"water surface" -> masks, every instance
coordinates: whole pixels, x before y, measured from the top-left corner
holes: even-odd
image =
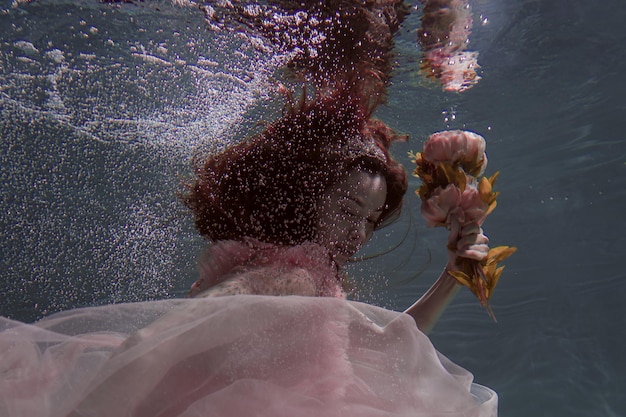
[[[188,214],[176,198],[182,180],[189,175],[189,159],[198,151],[220,148],[246,134],[259,119],[271,120],[280,106],[272,89],[281,56],[254,47],[248,39],[229,32],[210,32],[198,7],[174,6],[166,1],[111,5],[90,1],[7,2],[0,2],[0,239],[3,245],[0,266],[0,315],[28,321],[71,307],[181,296],[195,278],[195,261],[204,244],[195,234]],[[414,38],[420,14],[409,16],[397,40],[397,67],[387,104],[377,114],[393,127],[410,135],[410,142],[393,147],[393,153],[411,171],[407,150],[418,150],[430,132],[453,127],[478,131],[488,140],[489,174],[499,170],[499,206],[484,225],[493,245],[514,245],[520,249],[510,260],[492,302],[499,323],[494,324],[469,292],[460,293],[431,336],[442,353],[474,372],[477,381],[500,392],[500,416],[625,416],[626,274],[622,265],[626,246],[626,131],[625,112],[626,32],[622,29],[626,5],[617,0],[599,3],[585,1],[477,0],[472,3],[476,18],[470,46],[480,52],[483,80],[464,94],[445,93],[417,73],[419,52]],[[352,268],[365,282],[361,298],[394,309],[406,308],[433,281],[445,263],[444,231],[424,228],[415,196],[409,196],[401,222],[380,234],[364,252],[375,253],[403,241],[395,252]]]

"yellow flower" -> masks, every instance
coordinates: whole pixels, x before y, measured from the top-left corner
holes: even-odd
[[[455,278],[460,284],[469,288],[476,296],[479,300],[482,306],[486,308],[490,316],[495,320],[495,316],[491,310],[489,302],[495,288],[505,267],[497,265],[515,252],[518,248],[505,246],[499,246],[490,250],[486,258],[480,262],[478,261],[465,258],[459,258],[461,271],[448,271],[449,275]]]

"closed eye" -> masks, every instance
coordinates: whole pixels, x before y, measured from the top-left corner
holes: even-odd
[[[361,213],[361,208],[364,203],[359,199],[350,198],[346,197],[346,204],[344,203],[342,211],[344,214],[353,219],[366,220],[368,224],[376,224],[382,213],[384,209],[380,208],[371,213],[370,216],[364,216],[365,213]],[[353,207],[353,206],[352,202],[356,204],[359,208]]]
[[[360,214],[353,211],[349,209],[344,209],[343,212],[345,214],[349,217],[357,219],[363,218],[362,217]]]

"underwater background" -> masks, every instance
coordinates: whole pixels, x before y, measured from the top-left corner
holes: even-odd
[[[242,31],[210,31],[197,4],[180,0],[108,4],[94,0],[0,1],[0,315],[28,322],[56,312],[78,307],[184,296],[196,275],[196,262],[205,245],[177,196],[191,173],[191,159],[198,153],[217,150],[257,130],[259,121],[273,121],[283,105],[276,88],[284,56],[259,47],[258,40]],[[412,172],[408,151],[419,151],[431,132],[457,128],[475,131],[487,138],[488,175],[500,170],[498,206],[483,225],[492,245],[512,245],[519,249],[510,259],[491,301],[498,323],[493,322],[468,290],[462,290],[430,335],[437,349],[475,375],[476,381],[499,392],[500,416],[626,416],[626,219],[626,31],[623,27],[626,5],[619,0],[592,2],[580,0],[474,0],[471,49],[479,52],[482,80],[462,94],[446,92],[419,74],[420,51],[415,38],[421,12],[416,6],[396,37],[396,66],[387,104],[376,115],[411,139],[392,147],[392,154]],[[426,290],[445,265],[445,230],[427,228],[419,213],[418,179],[412,177],[403,215],[397,223],[380,231],[362,255],[381,254],[349,268],[359,284],[357,299],[402,311]]]

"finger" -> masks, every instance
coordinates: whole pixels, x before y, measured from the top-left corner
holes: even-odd
[[[476,223],[469,223],[471,224],[464,225],[460,232],[461,237],[462,236],[466,236],[474,234],[482,234],[483,232],[481,227]]]
[[[457,251],[457,256],[464,258],[472,259],[480,261],[484,259],[488,256],[489,251],[489,247],[485,244],[486,245],[473,245],[462,250]]]
[[[472,234],[463,237],[458,240],[456,245],[457,249],[462,249],[467,247],[471,245],[478,244],[480,245],[485,244],[485,245],[489,243],[489,239],[486,235],[482,234]]]
[[[470,223],[463,226],[463,227],[460,231],[460,236],[465,236],[473,234],[478,234],[476,235],[484,234],[484,232],[482,228],[479,224],[474,222],[475,223]]]

